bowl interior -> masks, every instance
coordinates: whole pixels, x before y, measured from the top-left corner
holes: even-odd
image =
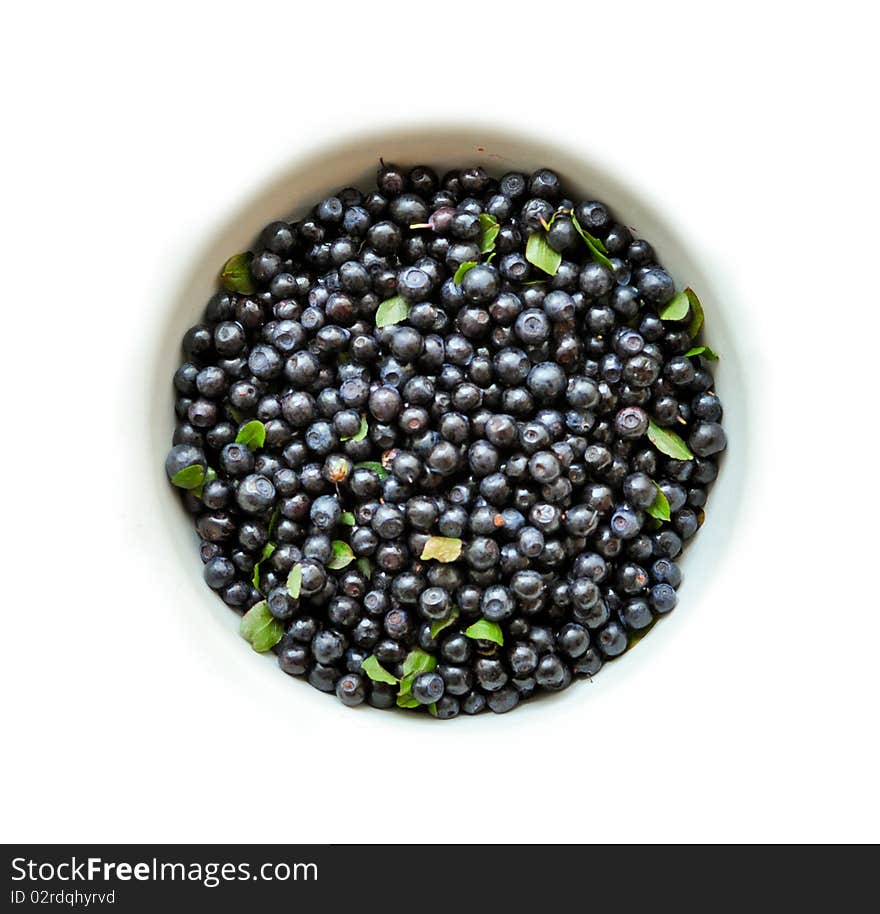
[[[557,170],[570,197],[599,199],[608,204],[618,219],[651,242],[680,287],[690,285],[698,292],[706,313],[706,339],[723,357],[714,366],[717,389],[725,407],[725,425],[731,444],[709,498],[706,522],[682,560],[685,576],[677,609],[619,663],[608,665],[591,689],[573,687],[551,700],[568,703],[583,700],[636,664],[650,663],[654,654],[673,638],[676,629],[704,607],[702,598],[723,560],[738,519],[740,500],[747,471],[749,398],[746,378],[731,325],[734,308],[692,239],[687,239],[652,207],[648,191],[641,192],[583,153],[516,131],[453,125],[379,131],[294,155],[291,162],[223,220],[207,244],[194,251],[166,300],[157,303],[157,328],[151,352],[147,395],[151,442],[150,477],[154,482],[152,512],[161,514],[163,547],[174,553],[168,562],[182,578],[180,613],[199,617],[192,624],[218,626],[235,638],[239,619],[202,582],[196,535],[190,519],[164,477],[163,464],[174,427],[171,377],[180,360],[180,339],[187,328],[199,321],[204,305],[216,289],[218,271],[231,254],[251,248],[261,228],[272,220],[299,217],[317,200],[349,184],[367,190],[373,188],[378,158],[405,166],[426,163],[441,171],[478,163],[496,176],[511,170],[528,172],[544,165]],[[344,715],[351,712],[302,683],[292,683],[265,661],[265,687],[283,692],[283,702],[319,702],[325,714],[337,707]],[[385,721],[420,715],[372,715]],[[532,701],[509,717],[523,719]],[[261,662],[240,642],[254,664]]]

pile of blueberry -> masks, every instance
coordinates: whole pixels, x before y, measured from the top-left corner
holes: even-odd
[[[196,520],[206,583],[242,615],[241,632],[258,651],[275,650],[281,669],[350,705],[426,709],[441,719],[485,710],[504,712],[541,690],[559,691],[620,655],[675,605],[681,574],[675,559],[703,522],[703,509],[726,439],[709,363],[718,356],[697,340],[705,316],[696,293],[677,289],[647,240],[638,239],[598,201],[570,201],[552,170],[492,178],[479,166],[439,176],[425,165],[407,171],[382,162],[373,193],[348,187],[321,201],[298,222],[272,222],[261,233],[255,251],[230,257],[202,321],[183,336],[184,362],[174,374],[177,423],[165,470]]]

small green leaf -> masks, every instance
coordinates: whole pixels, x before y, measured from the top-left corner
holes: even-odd
[[[427,706],[429,714],[435,718],[438,716],[437,709],[437,704],[438,703],[434,702]]]
[[[277,548],[275,543],[269,541],[263,548],[261,555],[261,561],[271,557],[271,556]]]
[[[435,559],[443,563],[448,563],[456,560],[460,557],[462,549],[462,542],[460,538],[437,536],[430,536],[424,546],[421,555],[422,560]]]
[[[403,708],[419,708],[420,703],[414,699],[409,691],[398,695],[396,702],[398,707]]]
[[[399,680],[384,668],[375,656],[371,655],[362,662],[361,667],[368,677],[373,681],[382,682],[392,685],[398,684]]]
[[[292,598],[297,599],[300,597],[303,572],[301,563],[297,563],[292,567],[287,579],[286,585],[288,593]]]
[[[665,305],[659,312],[659,317],[664,320],[682,320],[687,314],[690,308],[690,303],[685,289],[675,295],[670,302]]]
[[[497,623],[484,619],[480,619],[474,623],[465,630],[465,635],[471,639],[491,641],[503,647],[503,634],[500,627]]]
[[[338,540],[334,540],[331,547],[332,551],[331,557],[326,567],[333,570],[338,570],[344,568],[354,560],[355,556],[350,546],[345,542]]]
[[[693,340],[697,336],[704,323],[704,312],[700,300],[696,294],[691,288],[685,290],[688,295],[691,308],[691,319],[688,328],[689,335]]]
[[[344,525],[351,526],[355,526],[356,522],[355,516],[352,512],[346,511],[341,513],[340,519],[340,523]]]
[[[343,437],[340,440],[344,442],[350,440],[354,442],[359,442],[365,439],[368,433],[368,425],[366,417],[362,415],[361,419],[361,423],[358,431],[353,436]]]
[[[190,491],[199,498],[202,498],[204,486],[217,478],[217,472],[210,467],[207,466],[203,483],[196,488]]]
[[[381,328],[399,323],[406,319],[409,313],[409,305],[399,294],[382,302],[377,309],[375,316],[375,327]]]
[[[403,674],[404,678],[411,677],[413,678],[421,673],[433,671],[437,665],[437,657],[419,648],[410,651],[404,661],[403,668]]]
[[[270,614],[266,601],[261,601],[249,609],[242,617],[240,625],[240,633],[252,646],[255,651],[264,652],[272,648],[282,637],[284,633],[284,624]]]
[[[646,512],[652,517],[658,520],[667,521],[671,520],[670,506],[667,498],[658,485],[655,483],[657,493],[654,501],[651,506],[646,509]]]
[[[486,260],[486,264],[491,264],[497,253],[493,251],[493,252],[489,254],[488,258]]]
[[[263,447],[265,443],[266,435],[265,425],[260,420],[251,420],[242,426],[236,437],[236,443],[243,444],[253,451]]]
[[[372,569],[368,559],[364,557],[365,558],[359,558],[356,562],[356,566],[367,579],[370,579],[372,575]]]
[[[703,345],[692,348],[685,353],[685,357],[700,356],[710,361],[717,361],[719,358],[718,354],[708,346]]]
[[[435,621],[431,623],[430,630],[431,638],[434,639],[444,630],[455,623],[459,617],[460,614],[458,608],[453,608],[452,615],[446,620]]]
[[[610,260],[606,255],[607,251],[603,242],[598,238],[585,231],[580,225],[573,211],[571,215],[573,225],[586,244],[594,261],[613,272],[614,268]]]
[[[453,280],[456,285],[460,285],[466,273],[471,269],[477,265],[477,261],[465,261],[459,266],[454,275]]]
[[[253,586],[259,590],[260,588],[260,569],[261,563],[272,555],[276,548],[275,544],[269,541],[263,548],[260,559],[255,563],[252,578]]]
[[[535,266],[551,276],[555,275],[562,261],[562,256],[549,245],[544,234],[540,232],[536,232],[528,238],[526,250],[526,259]]]
[[[652,420],[649,421],[648,437],[652,444],[664,454],[678,460],[691,460],[694,456],[683,440],[675,433],[661,427]]]
[[[271,540],[273,537],[280,518],[280,508],[276,507],[270,519],[268,527],[268,535]]]
[[[481,253],[485,254],[494,250],[496,238],[500,230],[500,226],[496,218],[486,213],[480,213],[479,218],[481,229],[481,233],[479,242]]]
[[[383,467],[381,463],[372,461],[366,461],[354,465],[354,469],[361,468],[375,472],[381,481],[387,478],[389,474],[387,470]]]
[[[251,294],[256,291],[249,267],[254,255],[250,252],[245,252],[231,257],[227,260],[221,272],[221,282],[224,288],[228,291],[244,294]]]
[[[174,474],[171,479],[172,484],[178,487],[189,490],[197,489],[204,483],[206,474],[205,467],[200,464],[192,464]]]

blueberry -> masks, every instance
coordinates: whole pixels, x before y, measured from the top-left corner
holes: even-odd
[[[545,689],[556,691],[563,688],[566,682],[566,676],[565,667],[559,657],[552,653],[548,653],[541,657],[535,671],[535,679],[538,685]]]
[[[479,658],[474,665],[474,671],[477,682],[484,691],[489,692],[499,691],[508,682],[508,676],[501,661],[497,659],[487,658]]]
[[[424,672],[414,678],[411,688],[412,697],[421,704],[426,705],[439,701],[443,697],[446,685],[440,674],[436,672]]]
[[[578,623],[568,623],[560,628],[556,636],[557,649],[564,655],[571,658],[579,657],[590,647],[590,638],[588,630]]]
[[[243,478],[236,491],[236,502],[240,509],[246,513],[253,514],[261,513],[271,507],[276,497],[274,485],[268,477],[257,474],[252,474]]]
[[[335,496],[324,495],[315,499],[310,510],[310,519],[316,528],[323,531],[332,530],[339,522],[342,511],[338,500]]]
[[[515,606],[513,597],[509,589],[501,585],[492,585],[485,590],[482,597],[481,608],[484,618],[494,622],[499,622],[510,618],[513,614]]]
[[[321,630],[314,635],[310,646],[312,655],[317,663],[328,665],[338,660],[343,656],[345,649],[345,640],[341,634],[332,630]]]
[[[516,689],[510,686],[506,686],[490,694],[487,699],[488,707],[495,713],[505,713],[516,707],[520,700],[520,694]]]
[[[559,396],[566,388],[567,380],[563,369],[554,362],[542,362],[531,369],[527,379],[528,388],[537,399],[544,401],[549,401]]]
[[[597,638],[598,645],[603,655],[607,658],[612,658],[618,656],[625,651],[628,645],[627,636],[621,627],[615,622],[611,621],[603,628],[599,632]]]
[[[637,283],[638,292],[645,301],[651,304],[660,305],[668,303],[675,294],[674,283],[670,274],[660,267],[653,267],[645,272],[639,279]]]
[[[721,425],[716,422],[699,422],[687,440],[692,452],[702,458],[710,457],[724,450],[727,445],[726,435]]]
[[[677,602],[677,595],[674,587],[671,583],[665,582],[661,582],[656,584],[651,588],[649,597],[651,606],[656,613],[663,614],[670,612],[675,606]]]
[[[356,673],[348,673],[338,679],[335,688],[336,695],[343,704],[349,707],[353,707],[363,703],[366,697],[366,686],[363,677]]]
[[[232,582],[236,575],[236,571],[235,567],[229,559],[221,556],[216,556],[206,563],[203,571],[205,580],[209,587],[215,590],[221,590]]]
[[[500,279],[497,269],[493,266],[485,264],[479,264],[465,273],[461,284],[465,297],[473,303],[480,304],[491,301],[500,292]]]
[[[180,444],[171,448],[165,460],[165,468],[167,476],[170,480],[178,473],[191,466],[206,466],[205,452],[200,448],[190,445]]]

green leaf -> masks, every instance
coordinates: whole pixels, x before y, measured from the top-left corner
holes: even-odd
[[[480,619],[474,623],[465,630],[465,635],[471,639],[491,641],[503,647],[503,634],[500,627],[497,623],[484,619]]]
[[[651,419],[649,422],[648,437],[652,444],[664,454],[678,460],[691,460],[694,456],[683,440],[678,435],[659,426]]]
[[[340,440],[344,442],[350,440],[354,442],[359,442],[365,439],[368,433],[368,425],[366,417],[362,415],[361,419],[361,423],[358,431],[353,436],[343,437]]]
[[[429,712],[432,716],[436,718],[438,716],[437,711],[437,704],[438,703],[434,702],[427,706]]]
[[[688,295],[691,308],[691,319],[688,328],[688,333],[692,339],[696,338],[704,323],[704,312],[700,300],[696,294],[691,288],[685,290]]]
[[[372,569],[368,559],[364,557],[365,558],[359,558],[356,562],[357,569],[368,579],[370,579],[372,575]]]
[[[692,348],[685,353],[685,357],[700,356],[710,361],[717,361],[719,358],[718,354],[708,346],[703,345]]]
[[[241,427],[236,437],[236,443],[243,444],[253,451],[263,447],[265,443],[266,435],[265,425],[260,420],[251,420]]]
[[[366,461],[354,465],[354,468],[360,468],[367,469],[373,472],[378,476],[381,481],[387,478],[389,474],[387,470],[383,467],[381,463],[372,461]]]
[[[431,638],[434,639],[444,630],[455,623],[459,617],[460,614],[458,608],[453,608],[452,615],[446,620],[435,621],[431,623],[430,630]]]
[[[659,313],[659,317],[664,320],[674,320],[676,321],[684,319],[690,309],[690,304],[686,290],[683,290],[675,295],[672,300],[663,307]]]
[[[192,464],[174,474],[171,479],[172,484],[183,489],[192,490],[196,489],[203,485],[206,475],[205,467],[200,464]]]
[[[399,294],[382,302],[377,309],[375,316],[375,327],[380,328],[396,324],[406,319],[409,313],[409,305]]]
[[[240,625],[240,633],[251,645],[256,652],[265,652],[272,648],[282,637],[284,633],[284,624],[270,614],[266,601],[261,601],[252,607],[243,615]]]
[[[218,478],[216,471],[209,466],[206,469],[203,483],[191,491],[199,498],[202,498],[204,486],[210,482]]]
[[[421,555],[422,560],[435,559],[443,563],[448,563],[456,560],[460,557],[462,549],[462,542],[460,538],[437,536],[430,536],[424,546]]]
[[[465,261],[459,266],[454,275],[453,280],[456,285],[460,285],[465,274],[471,269],[477,265],[477,261]]]
[[[479,218],[481,229],[481,233],[479,242],[481,253],[486,254],[494,250],[496,238],[500,230],[500,226],[496,218],[486,213],[480,213]]]
[[[276,507],[270,519],[268,527],[268,535],[270,539],[273,537],[280,518],[280,508]]]
[[[276,545],[269,541],[263,548],[260,559],[255,563],[252,578],[253,586],[259,590],[260,588],[260,566],[262,562],[270,557],[276,549]]]
[[[421,673],[433,671],[437,665],[437,657],[419,648],[410,651],[404,661],[403,668],[403,674],[404,678],[411,677],[413,678]]]
[[[398,684],[399,680],[384,668],[375,656],[371,655],[362,662],[361,667],[368,677],[373,681],[382,682],[392,685]]]
[[[340,523],[344,525],[351,526],[355,526],[356,522],[355,516],[352,512],[346,511],[341,513],[340,519]]]
[[[300,597],[303,572],[301,563],[297,563],[292,567],[287,579],[286,585],[288,593],[292,598],[297,599]]]
[[[221,282],[224,288],[228,291],[244,294],[251,294],[256,291],[249,267],[254,255],[250,251],[231,256],[226,262],[221,272]]]
[[[671,518],[670,506],[667,498],[659,487],[655,482],[657,493],[654,501],[651,506],[646,509],[646,512],[652,517],[658,520],[665,521],[669,521]]]
[[[598,238],[592,235],[581,227],[573,211],[571,217],[573,225],[586,244],[594,261],[613,272],[614,268],[610,260],[606,255],[607,251],[603,242]]]
[[[486,260],[486,265],[491,264],[493,260],[496,256],[497,252],[493,251],[493,252],[489,254],[488,258]]]
[[[536,232],[528,238],[526,250],[526,259],[531,263],[549,275],[554,276],[558,270],[563,257],[549,245],[544,234],[540,232]]]
[[[398,707],[403,708],[418,708],[421,704],[414,699],[409,691],[398,695],[396,702]]]
[[[355,556],[350,546],[345,542],[338,540],[334,540],[331,547],[332,551],[331,557],[326,567],[333,570],[338,570],[344,568],[354,560]]]

